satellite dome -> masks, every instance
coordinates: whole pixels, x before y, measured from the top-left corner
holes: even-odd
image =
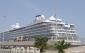
[[[59,18],[56,18],[58,19],[56,20],[61,22],[63,20]]]
[[[48,20],[56,21],[56,18],[54,16],[52,16],[48,18],[50,19]]]

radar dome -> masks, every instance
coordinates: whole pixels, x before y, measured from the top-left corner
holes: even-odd
[[[59,18],[56,18],[58,19],[56,20],[61,22],[63,20]]]
[[[50,19],[48,20],[56,21],[56,18],[54,16],[52,16],[48,18]]]

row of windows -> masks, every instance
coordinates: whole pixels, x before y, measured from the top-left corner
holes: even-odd
[[[60,40],[58,39],[70,40],[77,40],[78,42],[78,38],[76,37],[74,37],[68,36],[69,37],[65,36],[59,36],[55,37],[56,36],[52,37],[53,40],[57,39]]]
[[[21,35],[24,36],[22,35],[27,36],[34,35],[38,35],[45,34],[43,35],[47,34],[51,34],[55,35],[57,33],[62,32],[58,35],[61,36],[66,37],[64,36],[66,31],[64,31],[64,28],[59,25],[59,26],[55,24],[42,23],[42,24],[30,26],[25,27],[18,30],[15,30],[7,32],[4,33],[5,38],[8,37],[9,37],[9,39],[13,37],[16,37]],[[68,33],[73,33],[73,31],[72,31]],[[68,30],[70,30],[69,28]],[[2,33],[1,35],[3,35]],[[59,30],[58,31],[58,29],[59,29]],[[63,30],[60,30],[61,29]],[[64,32],[64,33],[63,34],[63,32]]]

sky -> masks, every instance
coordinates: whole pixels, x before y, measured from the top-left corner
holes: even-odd
[[[26,26],[30,24],[35,18],[36,15],[45,15],[46,19],[47,18],[51,16],[55,15],[56,12],[56,16],[59,16],[65,21],[63,22],[75,24],[77,32],[78,32],[78,34],[81,38],[85,38],[85,23],[84,25],[85,19],[85,0],[0,0],[0,32],[5,31],[9,29],[10,25],[17,23],[17,22],[20,23],[21,26]]]

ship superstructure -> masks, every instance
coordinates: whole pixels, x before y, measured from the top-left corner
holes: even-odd
[[[0,36],[0,38],[1,36],[0,41],[5,41],[14,40],[18,39],[16,40],[28,41],[33,40],[33,36],[37,35],[41,35],[46,36],[51,40],[53,40],[57,41],[63,39],[67,41],[68,42],[80,42],[79,39],[77,32],[76,34],[75,25],[73,24],[68,24],[63,21],[63,20],[58,17],[59,18],[52,16],[47,19],[46,19],[44,15],[37,15],[36,18],[31,25],[24,27],[23,27],[16,29],[15,28],[11,30],[1,33]]]

